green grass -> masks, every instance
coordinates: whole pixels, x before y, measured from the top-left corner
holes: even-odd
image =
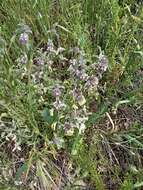
[[[0,189],[5,190],[16,190],[20,189],[33,190],[60,190],[89,189],[105,190],[107,189],[120,190],[143,189],[143,138],[142,134],[143,130],[143,68],[143,2],[135,0],[69,0],[60,0],[56,1],[52,0],[0,0],[0,136]],[[101,53],[107,57],[108,61],[108,68],[99,81],[96,88],[91,92],[85,90],[83,81],[75,79],[74,76],[69,74],[68,68],[70,64],[70,59],[86,62],[85,68],[89,76],[95,75],[99,77],[101,73],[98,69],[98,66]],[[57,111],[53,106],[55,99],[51,92],[55,84],[63,85],[61,100],[65,103],[67,107],[61,111]],[[66,49],[60,53],[47,54],[45,49],[49,38],[53,41],[55,49],[62,47]],[[33,33],[29,33],[29,41],[25,46],[19,43],[19,35],[24,32],[28,25]],[[71,92],[75,84],[82,90],[83,95],[81,101],[76,101]],[[71,121],[76,127],[65,132],[63,127],[67,121]],[[35,63],[38,57],[43,59],[46,64],[43,66],[36,66]],[[85,119],[84,124],[85,130],[81,131],[78,123],[80,118]],[[26,54],[27,58],[26,64],[21,64],[19,60],[22,54]],[[70,49],[77,46],[80,50],[80,53],[71,53]],[[73,117],[73,109],[77,113]],[[79,116],[77,110],[81,111]],[[44,48],[41,52],[39,48]]]

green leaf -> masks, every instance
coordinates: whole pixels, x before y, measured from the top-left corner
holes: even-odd
[[[100,112],[94,113],[93,114],[89,116],[89,118],[87,122],[87,125],[91,125],[95,123],[96,123],[97,120],[103,117],[101,116],[108,110],[108,106],[102,105],[99,111]]]
[[[44,121],[48,122],[49,125],[50,123],[50,125],[56,121],[57,121],[58,116],[56,112],[52,112],[54,113],[52,115],[50,111],[48,108],[45,108],[42,113],[42,118],[43,116]]]
[[[25,163],[20,167],[19,167],[16,173],[16,181],[18,181],[21,177],[24,172],[25,174],[28,168],[28,164],[26,163]]]
[[[83,106],[86,102],[86,100],[84,96],[81,96],[81,98],[78,102],[80,106]]]
[[[123,135],[124,137],[128,139],[129,143],[133,143],[138,146],[142,148],[143,148],[143,142],[142,144],[139,140],[138,141],[136,137],[132,137],[131,135],[124,134],[126,135]]]
[[[51,122],[52,124],[53,119],[50,114],[50,112],[47,108],[43,110],[42,115],[44,120],[50,124]]]
[[[74,142],[72,148],[71,154],[74,156],[75,154],[76,156],[81,147],[83,140],[81,136],[79,134],[74,140]]]

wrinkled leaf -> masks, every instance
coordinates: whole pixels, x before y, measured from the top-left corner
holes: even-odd
[[[56,121],[57,121],[57,113],[53,112],[55,113],[51,114],[49,109],[47,108],[45,108],[42,113],[42,118],[43,116],[44,121],[48,122],[49,125],[50,123],[50,125]]]

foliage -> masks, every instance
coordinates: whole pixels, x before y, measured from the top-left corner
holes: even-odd
[[[141,1],[131,0],[124,0],[120,1],[114,0],[73,0],[69,1],[63,0],[54,1],[50,0],[0,0],[0,7],[0,80],[0,159],[0,189],[29,189],[33,190],[40,189],[74,189],[142,189],[142,181],[143,164],[142,151],[143,145],[142,141],[143,89],[142,83],[143,73],[143,40],[142,36],[143,14],[143,5]]]

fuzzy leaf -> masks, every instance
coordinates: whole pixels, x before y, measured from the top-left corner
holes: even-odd
[[[50,124],[52,121],[53,120],[51,116],[50,117],[50,112],[47,108],[43,110],[42,115],[44,120]]]
[[[53,115],[51,115],[50,110],[47,108],[45,108],[42,113],[42,118],[43,116],[44,121],[48,122],[49,125],[50,123],[50,125],[55,121],[57,120],[57,113],[54,112]]]

